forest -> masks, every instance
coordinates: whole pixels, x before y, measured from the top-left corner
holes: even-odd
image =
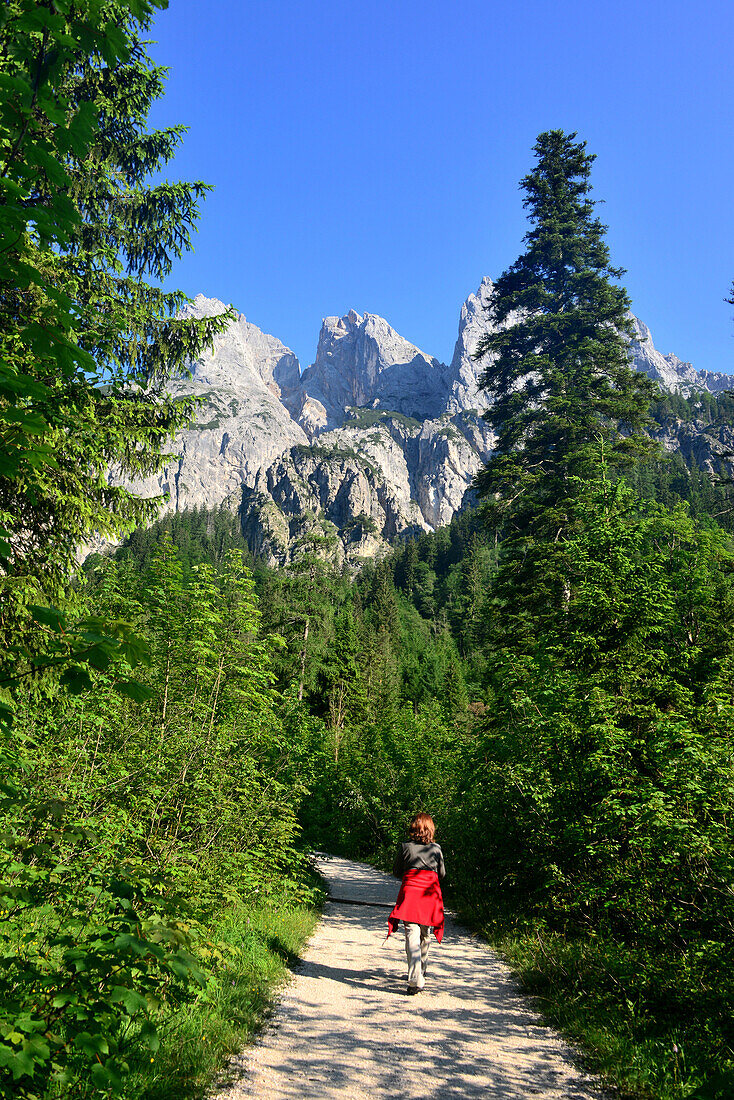
[[[166,385],[229,319],[182,320],[184,295],[159,289],[192,237],[206,183],[153,183],[184,137],[182,127],[149,132],[146,117],[166,78],[146,53],[146,34],[160,0],[10,0],[0,17],[0,314],[0,709],[2,776],[0,787],[0,1096],[40,1100],[118,1095],[148,1100],[203,1095],[217,1068],[261,1023],[271,994],[316,922],[323,891],[307,860],[314,847],[386,866],[411,814],[424,807],[435,817],[448,864],[450,903],[507,958],[546,1012],[624,1095],[652,1100],[724,1100],[734,1094],[734,758],[734,557],[732,488],[656,445],[653,429],[670,418],[732,422],[732,397],[664,395],[628,365],[629,302],[590,194],[593,157],[576,135],[553,129],[539,135],[523,190],[529,225],[518,260],[496,281],[490,333],[479,347],[497,451],[477,479],[478,502],[437,531],[406,540],[355,572],[331,568],[315,539],[280,569],[252,556],[233,510],[159,514],[124,485],[161,467],[172,436],[192,415],[194,403],[169,398]],[[118,549],[84,557],[94,535]]]

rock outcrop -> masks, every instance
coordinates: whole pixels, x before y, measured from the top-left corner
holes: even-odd
[[[319,402],[327,418],[318,429],[334,427],[343,421],[346,409],[350,407],[379,407],[422,419],[440,414],[445,403],[447,376],[447,368],[405,340],[380,316],[369,314],[362,316],[351,309],[344,317],[325,317],[320,331],[315,362],[304,372],[301,381],[305,401]]]
[[[649,328],[637,318],[632,316],[635,334],[630,345],[634,367],[659,383],[662,389],[688,396],[698,391],[704,391],[714,394],[730,389],[734,384],[734,378],[729,374],[697,370],[689,363],[681,360],[673,354],[664,355],[655,348]]]
[[[734,424],[709,423],[704,417],[685,420],[675,416],[666,416],[659,425],[653,427],[651,434],[669,452],[679,452],[687,467],[702,470],[716,479],[720,478],[731,479],[734,474]]]
[[[483,369],[483,364],[476,362],[473,357],[480,339],[489,329],[486,311],[495,285],[489,277],[484,277],[475,295],[471,293],[461,307],[458,334],[450,369],[451,384],[447,402],[447,412],[458,412],[471,409],[483,411],[492,402],[487,392],[480,387],[479,382]]]
[[[180,510],[193,507],[214,508],[244,485],[253,484],[258,472],[289,447],[309,443],[306,433],[285,407],[294,390],[300,392],[300,368],[295,354],[273,336],[268,336],[239,313],[225,332],[215,338],[213,348],[191,365],[191,378],[172,381],[170,388],[174,394],[193,394],[202,399],[193,425],[177,436],[169,449],[178,456],[157,475],[135,485],[143,496],[170,495],[164,510]],[[220,301],[198,295],[186,313],[199,317],[218,315],[227,308]]]
[[[294,447],[259,474],[252,489],[244,486],[242,498],[243,530],[251,547],[272,563],[283,564],[306,552],[316,552],[337,566],[352,565],[376,554],[386,545],[402,535],[425,528],[417,507],[402,499],[378,468],[357,452],[333,446]]]
[[[493,398],[478,385],[483,368],[472,356],[488,325],[486,308],[494,287],[487,277],[461,307],[457,340],[451,364],[442,364],[402,338],[382,317],[354,312],[323,320],[315,361],[302,373],[294,352],[238,314],[210,351],[191,366],[192,378],[172,383],[173,393],[193,393],[203,399],[194,424],[176,438],[171,448],[178,457],[157,477],[135,486],[146,495],[170,494],[167,508],[239,506],[245,532],[253,548],[274,562],[286,562],[310,546],[341,566],[378,553],[395,538],[444,524],[470,499],[473,477],[492,452],[496,440],[481,415]],[[697,390],[719,393],[734,382],[730,375],[696,371],[691,365],[656,350],[647,328],[636,319],[631,351],[634,366],[657,380],[664,389],[687,395]],[[678,433],[667,429],[660,436],[666,447],[678,446],[705,467],[716,464],[718,451],[724,452],[728,441],[682,427]],[[226,308],[220,301],[199,295],[188,309],[193,316],[217,315]]]

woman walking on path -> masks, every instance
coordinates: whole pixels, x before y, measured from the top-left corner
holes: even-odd
[[[393,868],[394,877],[403,879],[397,901],[388,919],[388,936],[397,929],[401,919],[404,924],[406,953],[408,962],[408,995],[420,993],[424,986],[429,946],[429,932],[432,927],[438,943],[443,939],[444,923],[443,903],[440,882],[446,876],[442,849],[434,842],[435,826],[430,814],[421,811],[412,820],[409,827],[409,840],[398,845]]]

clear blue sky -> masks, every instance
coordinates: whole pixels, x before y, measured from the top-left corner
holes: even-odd
[[[534,137],[547,128],[575,129],[597,156],[592,179],[615,262],[628,269],[625,280],[636,313],[651,326],[656,346],[708,369],[734,371],[734,308],[723,301],[734,279],[734,136],[732,132],[734,7],[730,0],[635,0],[465,0],[461,3],[351,0],[172,0],[155,24],[153,56],[171,69],[167,95],[153,109],[154,124],[185,122],[191,129],[169,175],[203,179],[216,187],[205,203],[194,253],[177,265],[173,282],[192,295],[199,291],[233,302],[252,321],[292,347],[304,367],[313,359],[321,317],[354,309],[382,314],[405,337],[445,362],[452,354],[461,302],[485,273],[495,277],[519,255],[526,226],[518,182],[531,166]]]

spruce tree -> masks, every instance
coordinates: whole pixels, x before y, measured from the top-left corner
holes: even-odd
[[[654,447],[642,433],[648,404],[655,392],[652,382],[631,367],[627,338],[631,334],[630,301],[624,288],[615,283],[624,272],[611,264],[603,223],[595,215],[590,182],[593,157],[575,135],[553,130],[540,134],[534,147],[537,165],[521,182],[531,226],[525,237],[526,251],[498,280],[488,309],[493,328],[480,340],[475,357],[486,362],[481,384],[497,398],[484,417],[498,433],[496,451],[478,479],[482,495],[491,496],[510,522],[510,530],[558,538],[569,524],[579,481],[589,476],[598,463],[599,443],[604,440],[607,461],[615,465]]]
[[[190,419],[192,403],[170,398],[165,383],[223,327],[222,318],[200,322],[177,317],[186,299],[182,293],[162,291],[157,284],[170,273],[174,260],[190,247],[200,200],[207,189],[203,183],[149,182],[171,160],[183,136],[182,126],[150,131],[146,120],[152,102],[162,94],[165,72],[147,57],[145,35],[164,0],[80,0],[70,5],[48,0],[9,0],[0,19],[0,90],[5,98],[0,120],[0,414],[0,565],[13,594],[37,584],[41,597],[57,599],[73,568],[79,544],[95,532],[114,538],[155,513],[155,505],[124,489],[118,482],[153,473],[162,463],[161,451],[171,434]]]

